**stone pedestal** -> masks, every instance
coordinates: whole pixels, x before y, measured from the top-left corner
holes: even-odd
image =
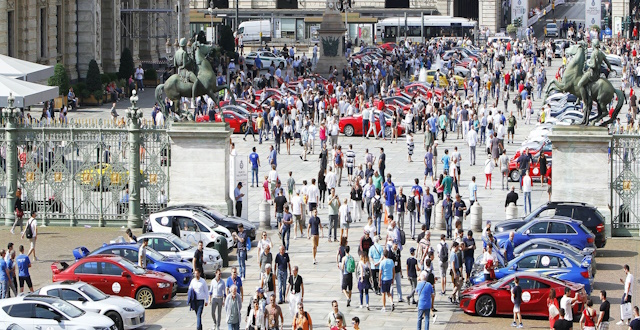
[[[435,208],[435,220],[434,218],[435,224],[435,228],[438,230],[444,230],[446,229],[446,225],[444,219],[442,209],[442,200],[440,200],[436,203]]]
[[[316,65],[315,72],[326,77],[330,75],[333,68],[337,67],[339,73],[347,63],[343,47],[344,41],[344,36],[346,29],[340,12],[331,8],[327,8],[323,15],[321,26],[318,31],[320,40],[319,44],[320,52],[320,56]]]
[[[270,215],[271,213],[270,208],[270,204],[266,201],[262,201],[259,205],[259,217],[260,225],[259,225],[261,230],[269,230],[271,229],[270,222]]]
[[[482,208],[479,203],[479,202],[476,201],[471,207],[469,217],[471,230],[478,232],[482,232]]]
[[[168,132],[170,137],[172,162],[169,171],[170,178],[169,189],[171,198],[168,205],[177,205],[187,203],[193,203],[202,204],[213,208],[225,214],[232,214],[233,204],[229,196],[229,140],[232,133],[226,123],[173,123]]]
[[[607,237],[611,237],[611,212],[608,207],[610,196],[608,165],[608,149],[611,139],[606,128],[598,127],[570,126],[555,126],[553,133],[549,136],[553,145],[552,182],[552,201],[567,201],[584,202],[595,206],[604,216],[606,220],[605,228]]]
[[[518,210],[516,205],[512,202],[511,204],[510,202],[506,209],[506,214],[505,218],[506,220],[518,218]]]

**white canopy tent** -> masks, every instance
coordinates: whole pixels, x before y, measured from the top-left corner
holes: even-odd
[[[58,97],[58,86],[45,86],[0,75],[0,107],[7,107],[9,94],[12,93],[15,99],[14,106],[18,108],[21,108],[37,104],[41,102],[50,100]]]
[[[36,82],[47,79],[54,74],[54,67],[43,65],[22,60],[0,54],[0,75],[20,79],[27,81]]]

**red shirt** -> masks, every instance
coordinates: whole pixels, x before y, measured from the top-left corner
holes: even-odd
[[[327,89],[328,94],[330,95],[334,93],[334,89],[333,84],[328,84]]]
[[[377,107],[378,110],[383,110],[385,108],[385,104],[383,100],[382,99],[378,102]]]
[[[518,92],[521,93],[522,93],[522,92],[524,89],[524,84],[520,83],[518,86]]]
[[[506,73],[504,78],[505,80],[505,85],[508,85],[510,81],[510,74],[508,73]]]
[[[637,56],[637,52],[636,49],[633,49],[632,54],[633,57],[636,57]]]

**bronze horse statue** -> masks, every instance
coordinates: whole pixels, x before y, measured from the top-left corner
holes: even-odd
[[[220,91],[226,89],[230,91],[228,85],[217,86],[216,75],[208,59],[213,50],[213,46],[204,45],[196,42],[193,49],[197,69],[196,73],[197,79],[194,98],[198,96],[207,95],[212,98],[218,108],[220,108],[218,97]],[[187,111],[183,111],[179,102],[181,97],[192,98],[193,83],[181,78],[179,74],[172,74],[164,83],[157,86],[155,92],[155,97],[166,118],[168,118],[168,113],[162,98],[163,91],[169,99],[174,102],[173,112],[182,120],[194,120],[193,115]]]
[[[615,96],[618,98],[616,106],[609,120],[604,121],[600,126],[605,126],[611,123],[615,120],[621,109],[624,102],[625,96],[621,90],[615,89],[611,83],[605,79],[601,78],[587,87],[591,97],[597,104],[598,113],[596,117],[590,120],[589,116],[593,105],[584,104],[583,110],[584,116],[582,124],[587,126],[590,122],[594,124],[608,115],[608,106]],[[551,91],[554,90],[570,93],[574,95],[580,100],[582,96],[577,85],[584,73],[585,56],[587,46],[585,42],[581,42],[576,46],[571,47],[570,50],[575,50],[575,55],[567,65],[561,81],[555,80],[551,81],[547,87],[545,94],[545,100]]]

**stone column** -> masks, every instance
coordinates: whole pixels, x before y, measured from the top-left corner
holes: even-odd
[[[8,25],[9,24],[5,23],[0,25],[0,54],[8,55]],[[8,22],[8,9],[9,9],[7,0],[2,0],[4,1],[0,1],[0,22]]]
[[[102,51],[102,67],[105,72],[117,72],[119,67],[120,45],[119,47],[120,31],[120,0],[102,0],[102,11],[101,18],[102,22],[101,27],[102,41],[101,45]]]
[[[174,122],[168,131],[170,137],[172,162],[169,175],[171,179],[169,183],[169,188],[171,197],[169,205],[177,205],[187,203],[199,203],[216,209],[226,214],[232,209],[232,202],[229,196],[229,177],[230,173],[229,164],[229,140],[232,133],[227,123],[202,123]],[[213,175],[204,177],[193,174],[201,172],[203,168],[208,168],[207,172]]]
[[[64,15],[63,19],[64,29],[63,58],[63,62],[66,70],[71,80],[75,80],[78,79],[77,60],[77,56],[76,52],[78,47],[77,40],[77,27],[76,23],[77,19],[76,12],[76,5],[75,1],[65,1],[63,4],[63,11]],[[69,91],[60,91],[64,95]]]
[[[318,31],[320,40],[320,57],[315,68],[316,72],[324,76],[330,76],[330,67],[337,67],[339,72],[347,63],[343,47],[344,39],[344,34],[346,30],[345,25],[342,18],[342,14],[335,8],[335,1],[328,1],[326,10],[323,15],[321,25]]]
[[[478,26],[481,31],[484,27],[488,27],[492,34],[498,32],[498,28],[501,20],[502,15],[500,13],[500,0],[479,0],[479,24]]]
[[[628,27],[624,34],[617,28],[616,23],[617,21],[624,22],[629,14],[629,6],[630,0],[612,0],[611,3],[612,30],[614,38],[616,37],[618,32],[620,31],[623,37],[628,37],[630,36]],[[620,28],[625,25],[620,24]]]
[[[129,142],[128,160],[129,166],[129,212],[127,224],[128,228],[137,228],[142,227],[140,205],[140,185],[141,181],[140,168],[140,120],[143,115],[142,111],[137,107],[138,97],[134,91],[130,99],[131,103],[131,107],[126,110],[126,114],[129,121],[128,131],[129,133]]]
[[[16,195],[18,174],[17,173],[18,168],[17,163],[18,157],[16,147],[16,119],[21,111],[13,107],[14,99],[11,93],[8,100],[9,106],[2,110],[2,116],[5,121],[5,138],[7,142],[6,149],[6,187],[7,185],[6,197],[5,225],[9,226],[13,225],[15,219],[14,208]]]
[[[49,65],[55,65],[57,62],[57,33],[57,11],[56,0],[49,0],[47,7],[47,38],[48,36],[47,45],[47,58],[46,63]]]
[[[557,126],[549,137],[553,145],[552,201],[570,201],[583,202],[593,205],[604,215],[606,236],[611,238],[611,212],[608,206],[610,193],[608,166],[608,149],[611,139],[606,128],[601,127],[569,126]]]
[[[89,1],[80,1],[78,8],[78,25],[79,29],[78,34],[79,60],[78,66],[80,78],[86,78],[89,62],[94,58],[100,67],[102,59],[101,53],[102,49],[101,37],[102,33],[101,28],[101,7],[99,2]]]

